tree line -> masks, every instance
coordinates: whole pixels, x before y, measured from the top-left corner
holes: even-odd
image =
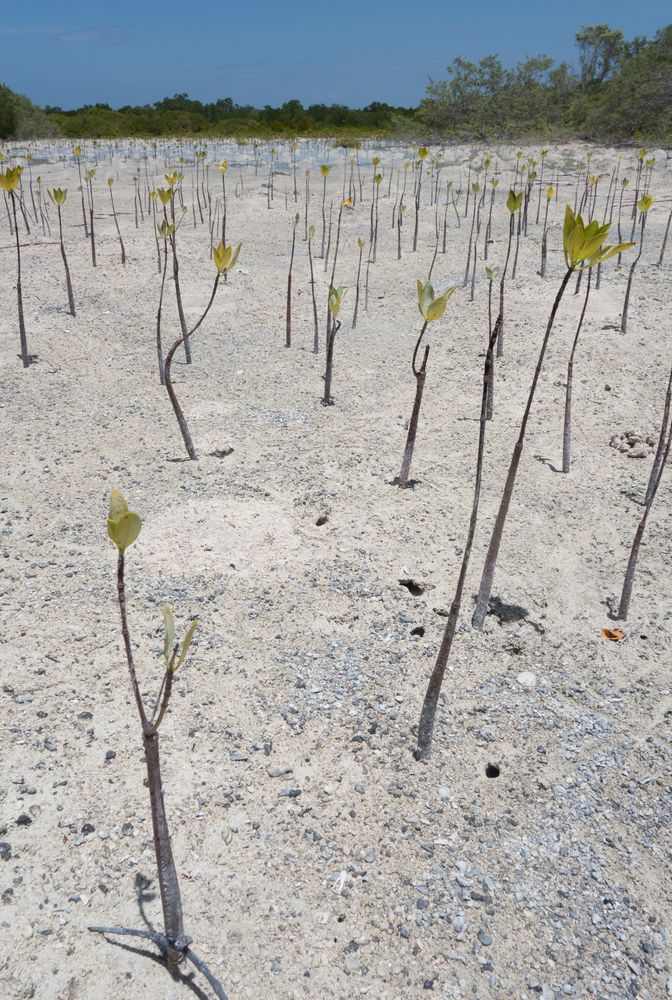
[[[641,36],[627,41],[621,31],[603,24],[584,27],[576,36],[578,63],[574,66],[540,54],[506,68],[497,55],[488,55],[475,63],[458,56],[447,68],[448,79],[429,82],[419,108],[397,107],[377,101],[357,109],[338,104],[315,104],[305,107],[298,99],[288,100],[278,107],[237,105],[229,96],[206,104],[182,92],[149,105],[112,108],[107,104],[95,104],[69,110],[55,106],[37,107],[25,97],[0,84],[0,139],[54,136],[101,138],[186,135],[260,137],[305,135],[342,137],[389,136],[491,141],[524,138],[578,138],[595,141],[672,143],[672,24],[660,29],[651,40]]]

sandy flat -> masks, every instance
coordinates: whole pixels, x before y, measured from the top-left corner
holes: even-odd
[[[399,261],[391,221],[398,169],[411,147],[367,148],[360,153],[364,200],[344,212],[336,281],[349,287],[335,350],[334,407],[322,407],[324,352],[312,354],[312,311],[302,213],[294,272],[293,347],[285,349],[285,293],[292,213],[303,210],[304,170],[311,169],[310,218],[320,238],[322,144],[300,145],[296,210],[287,147],[280,145],[272,208],[267,208],[267,164],[256,175],[250,149],[224,143],[209,149],[211,208],[222,191],[217,161],[230,158],[227,236],[244,244],[238,263],[193,342],[193,365],[176,356],[174,377],[200,459],[189,463],[156,365],[155,316],[160,281],[150,220],[134,225],[132,177],[145,163],[139,144],[100,147],[95,186],[98,265],[94,270],[83,231],[76,172],[66,146],[33,150],[33,178],[69,188],[63,219],[78,315],[69,316],[53,206],[50,238],[33,219],[23,247],[23,290],[29,346],[38,361],[23,371],[18,356],[14,258],[6,214],[1,217],[0,337],[2,692],[1,831],[0,989],[8,998],[180,998],[191,994],[158,964],[88,933],[87,925],[161,926],[141,741],[119,634],[114,551],[104,531],[109,490],[119,486],[145,525],[126,562],[130,623],[143,689],[151,699],[160,680],[163,603],[171,603],[181,630],[197,614],[199,634],[162,728],[165,788],[189,934],[231,998],[400,998],[580,997],[660,999],[672,990],[670,962],[670,607],[670,478],[661,485],[642,548],[625,643],[612,644],[599,637],[620,590],[651,464],[610,446],[614,434],[657,435],[670,363],[670,245],[663,268],[655,267],[672,198],[672,169],[658,150],[644,252],[635,274],[628,334],[618,333],[629,258],[608,264],[591,299],[574,370],[573,471],[560,474],[565,369],[582,299],[570,285],[549,347],[495,579],[500,616],[489,615],[480,634],[468,624],[490,532],[543,330],[563,272],[561,224],[586,147],[551,148],[546,169],[561,169],[559,199],[551,202],[548,275],[538,277],[541,227],[532,219],[507,296],[505,357],[498,362],[494,419],[488,427],[482,506],[465,602],[428,766],[413,761],[414,730],[454,589],[471,505],[487,312],[481,229],[474,302],[460,287],[431,331],[431,350],[410,490],[395,488],[414,394],[410,358],[420,325],[414,281],[426,275],[434,253],[436,209],[424,180],[418,251],[412,254],[412,170]],[[207,213],[192,212],[191,160],[183,192],[188,209],[178,237],[185,312],[194,323],[206,305],[214,277]],[[351,331],[358,235],[368,239],[374,154],[382,156],[377,262],[371,266],[369,306]],[[462,282],[469,226],[462,194],[434,268],[435,283]],[[495,151],[499,177],[489,263],[503,264],[508,226],[504,202],[515,158],[509,147]],[[636,152],[595,149],[590,170],[600,176],[599,211],[618,156],[633,188]],[[469,147],[442,151],[439,226],[448,178],[465,190]],[[337,212],[342,197],[343,153],[331,150],[327,193]],[[122,268],[105,180],[111,175],[128,261]],[[164,345],[179,331],[172,282],[166,284]],[[162,146],[146,160],[150,186],[161,184],[165,165]],[[315,260],[322,337],[329,277]],[[623,209],[629,235],[632,193]]]

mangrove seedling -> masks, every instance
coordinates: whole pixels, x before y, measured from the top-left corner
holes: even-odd
[[[325,207],[326,203],[326,190],[327,178],[331,170],[331,166],[327,164],[320,164],[320,172],[323,179],[323,190],[321,211],[322,217],[322,226],[321,249],[320,257],[324,259],[325,253],[326,219]]]
[[[651,489],[648,500],[645,504],[645,508],[637,528],[631,549],[619,604],[618,617],[621,621],[626,621],[628,616],[636,568],[642,539],[646,526],[651,508],[661,482],[668,459],[672,442],[672,421],[670,421],[655,480]],[[661,440],[665,429],[664,426],[661,432]]]
[[[312,242],[315,232],[315,228],[312,224],[307,231],[308,247],[307,245],[310,273],[310,281],[314,323],[313,352],[317,354],[319,350],[319,329],[317,303],[316,297],[314,271],[312,251]]]
[[[449,611],[441,643],[422,706],[418,729],[417,744],[414,753],[416,760],[426,762],[431,753],[436,713],[444,677],[457,628],[478,518],[486,437],[487,401],[491,379],[491,368],[494,363],[494,351],[497,334],[495,328],[491,327],[483,371],[476,468],[471,512],[459,575],[454,596]]]
[[[113,189],[114,180],[111,176],[108,180],[108,184],[111,202],[112,211],[121,250],[121,260],[122,266],[125,266],[126,258],[125,249],[120,229],[117,215],[113,195]]]
[[[229,165],[227,160],[223,160],[219,165],[219,169],[222,180],[222,229],[221,242],[226,246],[226,232],[227,210],[226,178],[226,174],[228,171]]]
[[[78,145],[73,148],[73,153],[76,159],[78,169],[81,199],[81,203],[83,219],[85,238],[88,239],[89,235],[87,218],[85,205],[84,188],[81,169],[81,157],[82,151],[81,146]]]
[[[5,193],[9,195],[12,208],[17,260],[17,281],[16,285],[21,357],[24,369],[29,366],[31,359],[28,353],[22,295],[20,241],[16,209],[17,199],[17,191],[20,184],[22,168],[17,165],[11,168],[7,167],[4,172],[0,171],[0,185]]]
[[[672,401],[672,369],[668,381],[663,414],[658,442],[645,496],[644,505],[650,502],[654,489],[662,464],[665,447],[666,432],[670,415],[670,408]]]
[[[420,210],[422,174],[424,161],[429,153],[427,147],[421,147],[418,152],[419,169],[415,189],[415,218],[412,250],[416,253],[417,247]]]
[[[196,460],[197,456],[189,429],[183,411],[175,393],[171,377],[171,366],[175,353],[182,343],[193,335],[205,319],[214,301],[220,278],[226,275],[235,266],[241,247],[240,243],[234,251],[232,246],[225,247],[221,243],[213,249],[213,257],[216,268],[216,275],[211,295],[208,303],[198,322],[184,335],[176,340],[166,356],[164,370],[166,387],[180,430],[190,460]]]
[[[600,225],[595,219],[585,225],[580,215],[575,216],[569,204],[566,208],[563,232],[563,242],[566,270],[553,304],[540,350],[508,471],[505,485],[489,545],[472,620],[474,627],[481,629],[488,611],[497,558],[512,497],[530,415],[556,315],[569,280],[578,268],[589,268],[607,260],[627,248],[630,244],[609,246],[605,242],[609,229],[609,224]]]
[[[133,694],[140,723],[147,777],[145,783],[149,790],[153,837],[164,924],[163,933],[122,927],[90,926],[89,931],[110,935],[131,936],[150,940],[159,947],[171,974],[175,974],[179,965],[186,958],[206,977],[219,1000],[226,1000],[223,988],[202,960],[190,950],[191,938],[185,933],[183,908],[177,869],[174,859],[165,805],[159,746],[159,731],[170,704],[175,674],[185,662],[198,623],[197,619],[192,620],[181,643],[176,639],[174,614],[169,606],[164,608],[163,678],[152,710],[146,703],[141,692],[135,664],[128,620],[125,575],[125,552],[140,536],[142,524],[139,515],[129,509],[123,494],[114,488],[110,496],[107,530],[108,536],[117,549],[117,597],[120,611],[122,636]]]
[[[181,289],[179,277],[179,264],[176,239],[178,227],[176,223],[175,208],[175,197],[176,189],[180,197],[182,197],[181,183],[184,175],[176,171],[171,174],[164,175],[168,185],[167,189],[158,188],[158,195],[164,209],[164,218],[167,218],[165,205],[170,204],[172,231],[170,237],[170,241],[173,269],[173,277],[178,315],[182,332],[182,338],[184,342],[185,358],[187,364],[192,364],[191,347],[187,333],[187,325],[182,302]]]
[[[87,190],[88,205],[89,209],[91,249],[92,263],[94,269],[97,265],[96,260],[96,252],[94,226],[94,209],[93,186],[93,180],[97,168],[93,167],[85,171],[85,179]]]
[[[286,316],[286,348],[291,347],[291,300],[292,272],[295,250],[296,234],[296,230],[300,217],[299,212],[293,216],[291,253],[288,272],[287,287]]]
[[[75,316],[75,306],[70,274],[69,268],[64,245],[61,209],[65,202],[67,197],[67,189],[55,188],[50,190],[48,188],[48,194],[57,209],[59,225],[59,236],[61,253],[65,271],[67,293],[68,297],[69,310],[72,316]]]
[[[572,396],[574,360],[580,334],[587,309],[591,289],[592,275],[592,268],[589,268],[585,295],[568,362],[566,380],[566,391],[563,428],[563,451],[562,470],[564,474],[569,473],[571,465],[571,430]]]
[[[644,242],[645,229],[648,213],[654,202],[650,195],[644,194],[637,204],[637,208],[641,214],[640,229],[639,249],[637,254],[631,265],[628,278],[621,321],[620,332],[624,335],[627,331],[627,327],[629,304],[634,272],[642,254]]]
[[[546,203],[541,244],[541,256],[540,277],[545,277],[547,261],[547,239],[548,229],[547,225],[549,206],[554,194],[554,190],[553,186],[548,186],[546,190]]]
[[[515,190],[511,189],[507,198],[506,206],[509,213],[509,231],[506,257],[500,280],[499,309],[495,324],[497,336],[496,341],[496,357],[502,357],[504,353],[504,331],[505,281],[510,258],[516,213],[521,209],[523,198],[523,191],[516,194]]]
[[[357,240],[358,249],[359,249],[356,283],[355,302],[351,327],[353,329],[357,328],[356,327],[360,294],[360,282],[363,252],[365,244],[365,240],[360,237]]]
[[[157,227],[157,235],[162,237],[164,250],[163,255],[163,261],[162,276],[158,306],[157,310],[156,341],[160,381],[160,385],[165,385],[164,358],[163,355],[161,333],[161,327],[162,309],[164,294],[167,269],[168,243],[174,227],[169,223],[165,217]]]
[[[417,283],[418,307],[424,321],[413,352],[411,366],[416,385],[415,397],[398,483],[399,488],[406,488],[408,484],[412,459],[416,440],[418,422],[426,376],[426,369],[430,348],[429,344],[425,344],[423,358],[421,365],[417,364],[419,350],[429,323],[439,320],[443,316],[448,299],[453,295],[457,286],[450,286],[442,294],[437,296],[429,280],[424,285],[418,278]]]
[[[333,371],[333,356],[335,339],[341,324],[338,318],[342,307],[343,300],[347,292],[347,288],[343,287],[333,288],[329,292],[329,308],[332,318],[326,337],[326,363],[324,381],[324,393],[322,402],[324,406],[334,405],[334,401],[331,395],[331,390]]]

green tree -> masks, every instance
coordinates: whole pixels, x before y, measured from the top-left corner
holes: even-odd
[[[18,121],[18,117],[15,96],[11,90],[5,85],[0,84],[0,139],[5,140],[14,136],[17,130]]]

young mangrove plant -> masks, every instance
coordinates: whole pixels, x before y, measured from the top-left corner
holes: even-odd
[[[121,250],[121,260],[122,266],[125,266],[126,260],[126,256],[125,249],[120,229],[113,196],[113,188],[114,180],[111,176],[107,182],[108,184],[111,202],[112,211]]]
[[[178,873],[173,854],[164,798],[164,788],[159,749],[159,731],[170,704],[175,674],[185,662],[198,623],[197,619],[192,620],[181,643],[176,639],[174,614],[169,606],[164,608],[163,678],[152,710],[144,701],[136,670],[128,621],[125,573],[125,552],[139,537],[142,525],[139,515],[130,510],[122,493],[114,488],[110,496],[107,534],[117,549],[117,597],[120,611],[122,636],[131,684],[140,724],[147,776],[146,785],[149,791],[154,846],[164,925],[163,933],[149,930],[137,930],[123,927],[89,926],[90,931],[110,935],[137,937],[150,940],[159,947],[171,974],[175,975],[185,957],[206,977],[219,1000],[226,1000],[222,986],[204,963],[190,948],[191,938],[185,933],[183,908]]]
[[[646,526],[651,508],[661,482],[668,459],[672,442],[672,422],[671,420],[665,435],[665,424],[661,430],[661,441],[665,439],[661,454],[656,477],[645,505],[644,511],[637,528],[631,549],[620,599],[617,617],[622,621],[627,621],[636,568],[642,539]]]
[[[158,189],[158,194],[164,209],[164,218],[167,218],[165,205],[170,204],[172,231],[170,237],[173,271],[173,278],[178,314],[184,342],[185,358],[187,364],[191,364],[192,359],[190,342],[187,336],[187,325],[183,307],[179,274],[179,263],[177,251],[177,232],[178,226],[176,222],[175,207],[175,197],[176,191],[181,199],[183,174],[174,170],[173,174],[164,174],[168,189]]]
[[[85,238],[88,239],[89,235],[87,217],[85,205],[84,186],[82,179],[81,164],[81,157],[82,151],[81,146],[78,145],[73,148],[73,153],[76,159],[78,169],[82,212],[84,228]]]
[[[75,317],[75,306],[70,274],[64,243],[62,221],[62,214],[61,210],[67,198],[67,189],[56,188],[48,190],[48,194],[57,209],[59,228],[60,249],[65,271],[67,293],[68,297],[69,310],[72,316]]]
[[[553,186],[548,186],[546,190],[546,203],[541,244],[541,258],[540,275],[543,279],[545,277],[547,262],[547,252],[548,216],[549,206],[555,192]]]
[[[418,156],[419,166],[415,189],[415,218],[412,250],[416,253],[417,247],[421,197],[421,190],[423,166],[425,160],[428,154],[428,149],[422,146],[418,151]]]
[[[93,167],[85,171],[85,179],[87,191],[87,195],[89,212],[92,266],[97,268],[96,255],[95,235],[94,228],[94,209],[93,186],[93,180],[97,168]]]
[[[222,229],[221,242],[226,246],[226,232],[227,210],[226,177],[229,167],[228,160],[224,160],[218,165],[222,180]]]
[[[317,354],[319,350],[319,329],[317,303],[315,288],[315,282],[312,249],[312,242],[315,232],[315,228],[312,224],[307,231],[307,235],[308,245],[307,244],[310,274],[310,282],[314,324],[313,348],[313,352]]]
[[[668,381],[661,427],[658,442],[645,496],[644,505],[648,504],[651,500],[656,482],[662,465],[666,439],[666,434],[668,423],[670,416],[670,408],[672,401],[672,369]]]
[[[286,316],[286,348],[291,347],[291,301],[292,271],[295,252],[296,234],[296,230],[300,217],[299,212],[293,216],[291,253],[288,272],[287,287]]]
[[[326,337],[326,363],[324,381],[324,393],[322,402],[324,406],[334,405],[331,389],[333,373],[333,359],[335,339],[341,324],[338,318],[342,307],[343,300],[347,292],[347,288],[343,287],[332,288],[329,292],[329,308],[332,318]]]
[[[20,241],[16,208],[17,202],[17,192],[20,184],[22,167],[18,165],[12,167],[7,167],[4,172],[0,171],[0,186],[5,194],[9,194],[12,209],[14,232],[16,243],[17,267],[17,281],[16,285],[21,357],[23,367],[27,368],[31,362],[31,358],[28,353],[22,294]]]
[[[492,291],[493,283],[499,277],[500,269],[498,266],[490,267],[486,265],[485,269],[488,282],[488,343],[494,338],[493,343],[495,343],[497,338],[497,329],[493,327],[492,318]],[[494,413],[494,382],[495,360],[494,353],[489,363],[488,376],[488,391],[486,403],[486,420],[492,420]]]
[[[423,762],[427,761],[431,753],[437,706],[459,619],[465,583],[469,566],[478,517],[486,436],[487,416],[487,399],[492,378],[491,369],[494,362],[494,351],[497,334],[495,328],[491,327],[483,370],[479,430],[474,488],[471,512],[459,575],[454,596],[449,611],[441,643],[422,706],[418,729],[417,744],[414,753],[416,760]]]
[[[216,275],[210,299],[198,322],[184,335],[176,340],[166,356],[164,368],[165,384],[179,427],[190,460],[196,460],[197,456],[183,410],[176,396],[171,377],[171,368],[173,359],[178,348],[193,335],[205,319],[214,301],[220,278],[226,275],[235,266],[241,247],[240,243],[234,252],[232,246],[225,247],[220,243],[213,251],[213,256],[216,268]]]
[[[589,268],[607,260],[626,248],[630,244],[610,246],[605,244],[609,229],[608,223],[601,226],[594,220],[585,225],[580,215],[575,216],[569,204],[566,208],[563,235],[563,242],[566,270],[553,304],[540,350],[508,471],[505,485],[489,545],[472,620],[474,627],[481,629],[488,611],[497,558],[512,497],[519,465],[523,450],[526,430],[556,315],[570,278],[578,268]]]
[[[323,179],[322,206],[321,204],[322,224],[321,251],[320,255],[321,259],[325,257],[326,216],[325,208],[326,204],[326,190],[327,178],[331,170],[331,166],[327,164],[320,164],[320,172]]]
[[[165,385],[165,375],[161,333],[161,328],[162,310],[167,269],[168,245],[174,226],[168,222],[165,217],[157,227],[158,236],[162,236],[164,249],[163,254],[163,263],[160,293],[157,311],[156,334],[156,342],[160,382],[161,385]]]
[[[516,213],[521,209],[523,198],[523,191],[516,194],[515,190],[511,189],[507,198],[506,206],[509,213],[509,229],[507,249],[504,266],[501,273],[499,295],[499,308],[495,326],[497,335],[496,340],[496,357],[502,357],[504,353],[504,331],[505,281],[510,258]]]
[[[417,283],[418,307],[424,321],[413,352],[411,367],[416,384],[415,398],[408,431],[401,469],[397,484],[402,489],[408,487],[412,459],[415,445],[420,410],[426,377],[426,369],[430,348],[430,344],[425,344],[422,362],[418,367],[418,354],[429,323],[439,320],[444,314],[447,302],[458,286],[450,286],[442,294],[437,296],[429,280],[424,285],[418,278]]]
[[[644,241],[645,229],[648,213],[654,202],[650,195],[644,194],[637,204],[637,208],[641,214],[639,247],[638,252],[630,267],[627,284],[621,320],[620,331],[624,335],[627,331],[627,326],[630,296],[635,269],[641,257],[643,249]]]
[[[357,240],[359,252],[356,282],[355,303],[353,313],[351,328],[355,329],[357,324],[358,310],[360,295],[360,283],[363,251],[365,244],[365,240],[360,237]]]
[[[565,404],[563,426],[563,451],[562,470],[565,474],[570,472],[571,462],[571,431],[572,397],[574,362],[576,351],[588,304],[591,289],[592,275],[592,268],[589,268],[585,295],[567,366]]]

